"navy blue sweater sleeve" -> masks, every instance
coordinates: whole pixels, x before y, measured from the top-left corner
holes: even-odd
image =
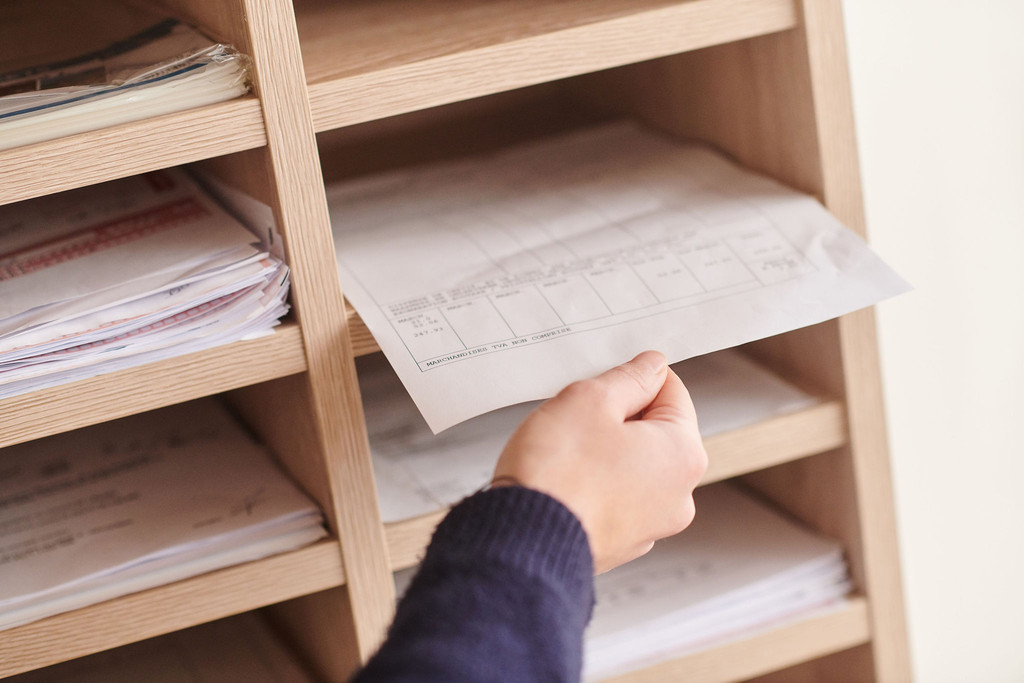
[[[585,532],[575,516],[559,502],[544,494],[521,487],[502,487],[475,494],[455,506],[437,529],[418,572],[401,602],[384,645],[353,681],[360,683],[420,682],[578,682],[581,674],[583,632],[593,609],[593,565]]]

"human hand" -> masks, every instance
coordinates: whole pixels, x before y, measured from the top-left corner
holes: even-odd
[[[693,404],[683,382],[668,368],[664,354],[648,351],[594,378],[573,383],[532,412],[513,435],[500,456],[494,475],[494,486],[515,483],[546,493],[564,504],[579,519],[588,537],[597,574],[646,554],[657,540],[677,533],[689,526],[695,512],[692,494],[708,464],[700,436]]]

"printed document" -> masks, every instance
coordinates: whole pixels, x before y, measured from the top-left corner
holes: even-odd
[[[593,375],[650,348],[662,350],[673,362],[827,320],[907,290],[906,283],[813,199],[739,167],[705,146],[678,144],[629,124],[612,124],[530,144],[484,157],[406,170],[331,186],[328,195],[343,287],[434,432],[499,407],[551,396],[570,382]]]
[[[694,495],[698,513],[687,531],[660,541],[646,555],[594,578],[596,605],[585,635],[583,681],[600,681],[704,649],[842,607],[852,587],[840,544],[803,527],[727,482],[699,488]],[[415,568],[395,573],[396,593],[403,596],[415,574]]]
[[[598,680],[708,647],[840,605],[851,587],[839,543],[803,528],[726,482],[698,489],[694,495],[698,512],[695,520],[685,532],[658,542],[647,555],[595,578],[596,606],[585,637],[584,679]]]
[[[0,398],[269,333],[287,309],[288,267],[243,225],[220,207],[185,173],[173,168],[0,207]],[[273,237],[264,220],[258,223],[262,235]]]
[[[6,448],[0,470],[0,626],[8,627],[172,581],[305,545],[325,536],[320,509],[276,467],[266,450],[254,441],[214,400],[206,399]]]

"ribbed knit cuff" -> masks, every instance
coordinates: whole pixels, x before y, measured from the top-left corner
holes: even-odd
[[[424,570],[436,562],[463,561],[476,564],[493,561],[523,575],[551,583],[569,595],[584,601],[589,605],[593,599],[593,563],[585,531],[575,515],[557,500],[541,492],[518,486],[503,486],[474,494],[456,505],[438,527],[423,562]]]

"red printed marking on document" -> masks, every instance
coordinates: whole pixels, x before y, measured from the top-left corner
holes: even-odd
[[[88,227],[46,242],[34,245],[0,256],[0,281],[8,280],[108,249],[135,241],[156,233],[184,225],[210,213],[208,209],[191,196],[102,224]]]
[[[178,313],[169,317],[115,336],[37,355],[33,357],[33,362],[40,362],[50,360],[77,353],[120,344],[126,340],[148,333],[186,323],[203,317],[216,310],[229,305],[252,290],[255,286],[228,294]],[[4,368],[0,365],[0,374],[19,368]]]

